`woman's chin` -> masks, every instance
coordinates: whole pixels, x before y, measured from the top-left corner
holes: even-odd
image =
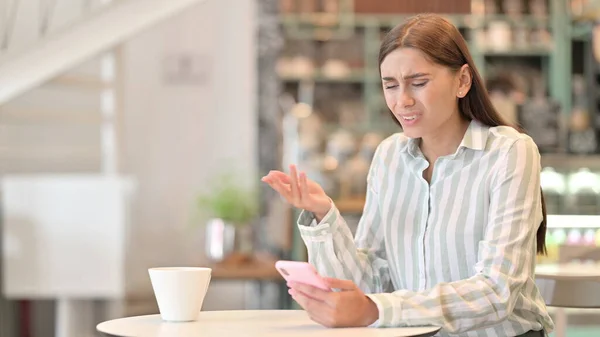
[[[421,132],[418,132],[420,131],[410,127],[403,127],[403,133],[406,137],[413,138],[421,138],[422,136]]]

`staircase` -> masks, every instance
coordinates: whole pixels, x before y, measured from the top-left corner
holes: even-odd
[[[119,176],[120,135],[122,69],[119,46],[125,40],[203,1],[196,0],[1,0],[0,5],[0,177],[13,174],[78,174],[112,176]],[[13,321],[15,305],[7,303],[0,294],[0,336],[15,336],[19,329]],[[0,253],[2,253],[2,227],[0,223]],[[0,258],[0,289],[2,285],[2,262]],[[57,336],[67,336],[57,327]]]
[[[174,15],[204,0],[117,0],[113,1],[99,0],[8,0],[3,2],[4,10],[3,44],[4,51],[0,56],[0,104],[1,104],[86,60],[104,50],[109,50],[133,35]],[[71,13],[65,21],[54,28],[50,26],[58,5],[64,3],[65,12],[71,12],[75,8],[82,8],[79,15]],[[38,13],[38,28],[31,33],[32,13]],[[29,4],[29,12],[19,9]],[[23,36],[15,40],[15,35],[20,32]]]

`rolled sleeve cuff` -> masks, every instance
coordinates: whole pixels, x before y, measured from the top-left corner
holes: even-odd
[[[375,328],[384,327],[386,326],[386,314],[390,307],[390,304],[386,298],[390,294],[367,294],[365,295],[374,302],[377,307],[378,311],[378,319],[369,326]]]
[[[407,295],[408,291],[404,290],[400,290],[393,293],[386,293],[366,294],[366,296],[372,300],[377,306],[379,313],[379,319],[373,323],[368,327],[401,327],[412,326],[412,323],[403,310],[403,298]]]
[[[298,225],[302,230],[302,227],[317,227],[321,225],[334,223],[338,220],[339,213],[333,201],[331,201],[331,206],[328,212],[317,225],[316,219],[313,213],[303,209],[298,219]]]
[[[302,210],[298,219],[297,223],[300,228],[305,227],[313,227],[317,225],[316,219],[313,213],[305,210]]]

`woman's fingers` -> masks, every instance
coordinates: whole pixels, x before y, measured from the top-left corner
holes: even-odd
[[[276,179],[280,181],[285,184],[289,184],[291,183],[291,179],[290,176],[283,172],[279,171],[271,171],[268,176],[271,178]]]
[[[301,204],[301,199],[302,201],[301,195],[299,190],[298,177],[297,170],[295,165],[290,165],[291,187],[291,194],[293,199],[296,204]]]
[[[289,187],[285,185],[278,181],[274,181],[273,183],[269,183],[269,185],[279,193],[282,197],[286,199],[287,202],[292,203],[293,203],[293,199],[291,191]]]
[[[289,175],[283,172],[275,170],[271,171],[260,180],[268,184],[290,203],[297,207],[305,207],[305,204],[308,200],[308,196],[310,196],[310,190],[311,188],[310,183],[305,172],[299,172],[296,166],[292,164],[290,167],[290,173]]]
[[[280,171],[270,171],[270,172],[260,180],[272,186],[272,188],[275,183],[278,183],[284,186],[289,187],[290,187],[291,177],[286,174]]]
[[[299,181],[300,179],[300,188],[301,194],[305,200],[306,199],[307,199],[309,195],[308,185],[306,173],[302,172],[301,171]]]

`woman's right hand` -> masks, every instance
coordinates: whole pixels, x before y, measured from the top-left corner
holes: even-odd
[[[280,171],[271,171],[260,180],[268,184],[282,196],[287,202],[296,207],[313,213],[319,222],[328,213],[332,206],[331,200],[326,194],[321,186],[317,183],[307,178],[306,174],[302,172],[298,175],[297,169],[295,165],[290,165],[290,175]]]

